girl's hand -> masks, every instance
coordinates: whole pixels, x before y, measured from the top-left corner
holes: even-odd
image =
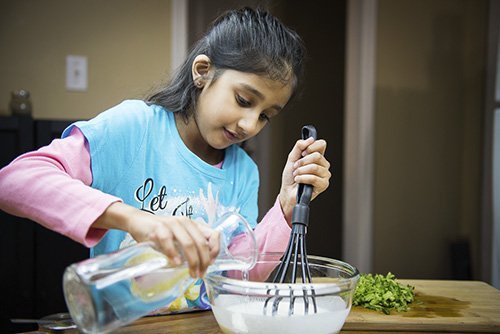
[[[311,200],[327,189],[331,175],[329,170],[330,164],[324,156],[327,144],[323,139],[315,140],[311,137],[306,140],[298,140],[289,154],[282,176],[282,183],[279,196],[280,203],[287,222],[291,225],[292,210],[296,203],[297,190],[299,183],[313,185],[313,191]]]
[[[150,241],[156,245],[157,249],[164,253],[170,261],[177,265],[181,264],[183,257],[187,262],[190,274],[193,278],[202,277],[205,273],[209,265],[213,263],[219,252],[219,244],[220,233],[210,228],[204,223],[192,220],[184,216],[157,216],[119,202],[111,204],[104,213],[92,226],[99,228],[113,228],[128,231],[137,242]]]

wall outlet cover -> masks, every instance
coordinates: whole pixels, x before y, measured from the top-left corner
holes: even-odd
[[[66,58],[66,89],[70,91],[86,91],[88,87],[88,75],[87,58],[86,56],[72,55],[68,55]]]

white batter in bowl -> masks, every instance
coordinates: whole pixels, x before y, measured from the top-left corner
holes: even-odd
[[[313,280],[312,284],[279,284],[271,283],[273,277],[272,272],[279,263],[281,254],[274,253],[260,254],[257,264],[250,273],[243,273],[234,271],[213,273],[207,276],[205,280],[214,315],[223,333],[257,333],[261,334],[270,333],[339,333],[350,311],[355,287],[359,278],[359,273],[356,268],[342,261],[316,256],[308,256],[311,273]],[[309,295],[313,290],[317,309],[314,313],[311,298],[307,298],[309,305],[306,313],[303,296],[305,290],[309,292],[305,295]],[[291,294],[296,297],[293,306],[293,315],[289,313],[290,299]],[[272,309],[277,296],[281,297],[274,315]]]

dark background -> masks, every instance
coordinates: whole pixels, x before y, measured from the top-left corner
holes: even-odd
[[[4,269],[0,279],[0,285],[3,289],[1,301],[1,317],[0,332],[4,333],[25,331],[36,329],[36,325],[11,324],[10,318],[39,318],[53,313],[66,312],[66,308],[62,290],[62,274],[66,266],[72,263],[88,257],[89,250],[83,246],[61,235],[51,231],[29,220],[12,216],[0,210],[0,221],[2,225],[2,232],[0,236],[1,258],[0,267]],[[20,154],[48,144],[53,139],[59,137],[64,129],[72,121],[44,120],[34,120],[28,116],[14,116],[10,117],[0,117],[0,141],[3,145],[0,151],[0,166],[4,166]]]

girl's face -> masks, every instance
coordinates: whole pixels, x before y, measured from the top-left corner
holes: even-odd
[[[267,77],[233,70],[225,70],[214,82],[209,80],[204,85],[198,99],[194,116],[200,136],[207,145],[216,150],[222,150],[235,143],[239,143],[257,135],[269,121],[283,109],[290,98],[293,90],[291,82],[286,84],[280,81],[271,80]]]

